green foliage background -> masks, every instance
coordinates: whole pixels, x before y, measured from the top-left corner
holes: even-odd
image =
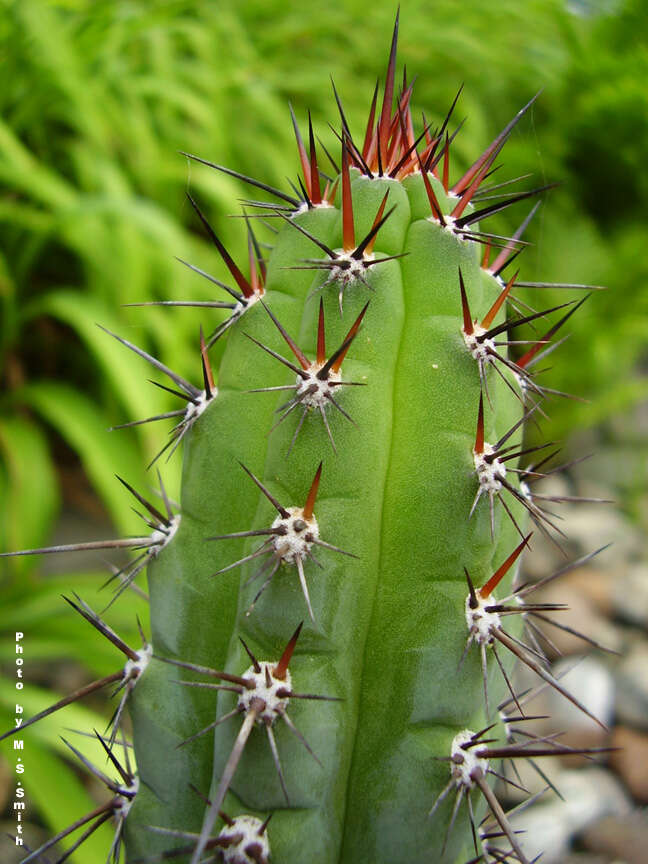
[[[115,471],[143,490],[150,481],[144,467],[166,439],[158,424],[110,434],[108,426],[176,407],[148,383],[145,365],[93,327],[97,321],[148,349],[191,380],[198,381],[197,328],[201,319],[207,329],[214,322],[189,310],[125,309],[119,304],[154,299],[213,299],[209,285],[175,262],[175,254],[225,279],[220,260],[201,235],[183,197],[187,187],[199,198],[238,260],[244,260],[246,239],[236,199],[250,192],[231,178],[190,163],[178,153],[183,149],[286,188],[285,175],[296,176],[298,166],[287,105],[290,99],[301,124],[310,108],[317,132],[336,154],[335,140],[326,123],[337,119],[328,74],[334,77],[352,127],[359,135],[377,75],[383,73],[395,8],[392,3],[351,0],[312,5],[274,0],[139,2],[132,0],[0,0],[0,516],[0,548],[17,549],[50,542],[62,507],[70,500],[69,476],[84,477],[118,532],[140,531]],[[644,149],[648,134],[648,22],[641,2],[565,4],[556,0],[505,0],[486,6],[479,0],[406,0],[402,3],[400,57],[418,77],[414,99],[430,119],[441,120],[462,81],[465,85],[456,117],[468,117],[456,144],[456,159],[466,165],[538,88],[545,91],[503,152],[502,179],[533,171],[532,183],[562,180],[563,187],[551,193],[528,233],[535,245],[523,255],[522,278],[607,284],[583,306],[552,373],[552,385],[588,397],[590,403],[556,401],[547,435],[558,438],[569,428],[598,424],[646,397],[648,284],[647,234],[648,184]],[[101,572],[42,577],[40,561],[20,558],[1,570],[3,657],[11,655],[14,628],[31,629],[29,662],[81,655],[92,674],[108,674],[121,662],[66,611],[52,618],[58,593],[79,590],[97,609],[105,605]],[[84,792],[51,726],[36,733],[41,793],[35,803],[52,831],[79,814]],[[144,605],[129,598],[109,610],[109,623],[135,642],[134,609],[145,615]],[[527,212],[521,205],[492,224],[501,234],[514,229]],[[0,690],[0,726],[9,725],[14,691]],[[180,458],[163,467],[167,484],[177,492]],[[101,861],[106,835],[82,856],[87,864]],[[536,303],[563,302],[566,296],[545,294]],[[58,788],[55,808],[45,790]]]

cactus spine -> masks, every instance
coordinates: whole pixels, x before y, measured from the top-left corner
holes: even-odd
[[[251,231],[249,277],[236,265],[195,201],[191,202],[232,275],[231,301],[225,322],[200,343],[203,387],[188,383],[136,347],[116,337],[167,376],[184,400],[168,449],[184,444],[183,480],[179,514],[148,507],[154,530],[147,553],[152,652],[131,652],[124,672],[140,786],[124,817],[127,860],[212,860],[211,853],[233,862],[421,862],[469,859],[504,860],[464,829],[457,811],[467,797],[474,826],[487,804],[500,824],[503,816],[485,778],[491,761],[506,752],[479,742],[503,698],[514,653],[554,686],[560,687],[518,640],[520,615],[492,598],[507,596],[518,560],[528,544],[527,516],[544,532],[556,532],[516,473],[524,418],[538,409],[544,391],[528,371],[572,309],[513,363],[506,343],[513,328],[540,315],[519,310],[500,274],[517,250],[517,239],[489,238],[484,219],[542,189],[479,202],[494,161],[525,107],[454,186],[449,183],[451,110],[441,128],[413,134],[408,83],[396,94],[396,26],[380,113],[374,96],[364,144],[356,146],[342,114],[340,175],[324,184],[311,129],[306,147],[293,115],[303,173],[300,198],[270,190],[263,212],[274,220],[273,250],[265,263]],[[512,860],[528,860],[505,822],[502,845]],[[210,347],[218,340],[226,342],[217,371],[212,371]],[[502,723],[488,737],[505,742]],[[490,243],[504,247],[491,257]]]

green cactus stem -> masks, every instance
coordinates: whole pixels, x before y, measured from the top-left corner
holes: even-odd
[[[450,184],[453,104],[440,128],[413,133],[410,83],[396,87],[396,21],[381,106],[375,92],[362,145],[355,143],[341,107],[340,164],[336,178],[327,179],[319,164],[312,123],[305,143],[291,109],[303,177],[296,197],[202,159],[196,159],[258,188],[271,199],[254,205],[276,229],[266,261],[248,219],[248,275],[234,261],[194,198],[189,202],[231,274],[232,286],[182,261],[229,295],[229,299],[160,303],[169,306],[197,306],[213,318],[199,337],[202,384],[191,383],[120,335],[109,334],[164,376],[161,386],[181,401],[176,409],[136,423],[171,419],[176,423],[162,456],[183,449],[182,492],[177,514],[161,485],[164,513],[125,484],[145,508],[151,534],[129,543],[139,553],[119,576],[121,603],[142,567],[147,567],[151,638],[139,653],[116,641],[130,659],[112,679],[125,686],[107,749],[113,763],[122,705],[130,711],[138,782],[125,768],[116,798],[98,816],[117,814],[120,828],[111,854],[117,860],[123,823],[127,861],[216,860],[262,864],[421,864],[439,860],[528,860],[491,788],[497,759],[579,752],[544,740],[532,748],[516,742],[506,723],[527,717],[510,675],[516,658],[588,714],[545,667],[539,646],[522,635],[523,620],[563,609],[524,599],[534,590],[515,581],[520,558],[533,542],[528,523],[560,544],[560,529],[531,485],[554,453],[522,444],[524,421],[541,418],[548,389],[535,381],[533,365],[556,346],[556,334],[580,304],[573,302],[536,312],[516,298],[517,276],[501,277],[522,246],[521,235],[536,207],[512,238],[490,233],[490,217],[551,187],[486,197],[487,180],[511,131],[536,99],[532,98],[457,181]],[[79,601],[74,606],[106,639],[119,638]],[[488,808],[501,840],[480,836],[477,825]],[[525,326],[539,319],[544,336],[525,340]],[[465,800],[470,819],[457,818]]]

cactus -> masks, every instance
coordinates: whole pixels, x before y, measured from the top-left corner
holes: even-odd
[[[517,192],[488,180],[502,147],[534,96],[457,181],[450,183],[453,104],[440,127],[413,133],[410,82],[396,88],[396,20],[380,110],[376,88],[362,146],[352,137],[339,97],[341,162],[327,178],[309,116],[306,144],[291,111],[303,176],[294,195],[206,161],[260,191],[264,200],[248,202],[249,276],[236,264],[193,197],[189,202],[232,276],[228,285],[183,261],[220,290],[214,302],[164,303],[226,310],[206,338],[201,329],[196,365],[202,384],[191,383],[118,334],[106,332],[164,376],[159,384],[181,400],[176,411],[123,424],[173,419],[176,423],[163,453],[168,459],[183,444],[182,495],[176,513],[160,480],[160,508],[122,481],[145,511],[151,535],[86,545],[82,548],[132,547],[138,554],[117,576],[115,596],[125,603],[140,571],[148,570],[151,638],[136,649],[127,645],[79,598],[67,601],[127,658],[124,667],[30,719],[22,727],[105,685],[118,682],[121,693],[110,735],[98,738],[119,776],[110,802],[74,828],[116,816],[118,827],[110,854],[117,861],[125,844],[127,861],[332,862],[528,861],[490,786],[498,759],[535,758],[570,749],[543,739],[532,748],[516,741],[507,723],[525,720],[524,697],[514,691],[510,672],[515,658],[575,703],[546,667],[535,637],[522,635],[522,623],[557,609],[535,604],[514,574],[536,531],[560,544],[560,529],[533,487],[553,453],[521,443],[524,421],[542,416],[545,396],[556,395],[533,374],[537,361],[558,346],[555,336],[579,305],[575,301],[536,313],[513,295],[525,282],[501,276],[519,252],[529,216],[512,238],[491,234],[487,218],[550,187]],[[273,232],[272,250],[266,262],[251,225],[260,213]],[[131,767],[120,721],[125,707],[131,715],[137,775]],[[494,821],[489,834],[478,827],[487,806]],[[543,335],[529,337],[523,326],[538,320]],[[76,545],[5,554],[70,551]],[[35,860],[52,846],[50,842],[23,860]]]

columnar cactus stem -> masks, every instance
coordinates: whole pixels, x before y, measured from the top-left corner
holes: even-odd
[[[127,861],[182,859],[197,864],[214,851],[225,862],[421,864],[435,860],[528,861],[490,786],[497,759],[581,752],[530,736],[533,748],[515,742],[504,708],[515,706],[519,722],[528,719],[510,673],[515,657],[590,716],[549,671],[535,638],[525,643],[521,623],[563,609],[522,599],[533,589],[512,583],[516,567],[531,543],[527,518],[559,545],[561,531],[529,484],[544,473],[544,447],[523,446],[524,420],[543,416],[543,399],[555,392],[535,382],[532,365],[556,347],[555,336],[580,304],[568,303],[538,312],[516,299],[517,273],[504,281],[501,273],[517,255],[529,216],[512,238],[489,232],[488,217],[549,187],[482,200],[485,184],[511,131],[537,97],[532,99],[451,186],[452,106],[440,128],[415,135],[410,106],[412,84],[396,89],[396,22],[381,107],[375,91],[362,147],[355,143],[341,105],[341,174],[327,179],[318,162],[311,117],[306,147],[291,108],[303,178],[297,198],[200,158],[196,160],[261,188],[272,200],[252,203],[277,227],[272,252],[264,262],[248,219],[249,277],[238,267],[193,197],[190,202],[236,284],[234,288],[187,264],[230,294],[232,301],[162,303],[225,310],[228,318],[209,321],[199,339],[202,388],[191,383],[121,336],[109,334],[168,378],[185,406],[148,420],[176,419],[166,456],[184,444],[180,513],[174,513],[161,485],[164,514],[125,484],[147,511],[151,536],[111,543],[140,549],[116,592],[121,595],[147,565],[152,646],[135,653],[82,603],[71,605],[129,657],[126,667],[109,680],[121,681],[133,724],[138,789],[129,768],[102,814],[116,814],[125,827]],[[499,825],[500,846],[479,836],[478,823],[486,807]],[[543,337],[525,340],[523,326],[547,316]],[[218,368],[213,370],[209,350],[218,339],[225,342]],[[519,459],[538,452],[537,464],[520,469]],[[471,829],[456,817],[465,798]],[[491,722],[491,707],[499,704],[503,719]],[[108,745],[114,745],[122,703]]]
[[[281,807],[272,823],[272,855],[289,860],[307,852],[316,860],[427,861],[439,835],[439,824],[426,818],[434,796],[434,755],[442,753],[447,729],[482,718],[480,663],[468,662],[459,670],[465,565],[483,573],[491,568],[494,554],[511,546],[515,528],[497,513],[493,518],[494,545],[488,506],[469,514],[477,486],[470,470],[481,375],[462,339],[459,270],[475,306],[490,308],[502,293],[499,284],[482,282],[476,245],[438,224],[428,205],[419,219],[412,212],[424,190],[420,174],[407,180],[363,176],[351,168],[347,184],[343,165],[340,202],[344,211],[315,205],[289,219],[268,262],[264,302],[273,319],[259,306],[249,310],[230,330],[218,378],[219,396],[192,431],[185,453],[181,526],[173,546],[149,574],[153,622],[163,620],[157,604],[172,608],[176,619],[188,618],[184,599],[203,606],[191,634],[177,631],[184,643],[168,644],[168,630],[155,642],[157,652],[242,674],[246,661],[237,638],[242,632],[256,653],[281,644],[307,610],[298,600],[300,585],[276,535],[241,538],[240,533],[268,531],[293,516],[288,508],[305,500],[317,464],[325,461],[316,509],[317,538],[358,556],[350,560],[308,543],[296,558],[306,575],[311,623],[304,628],[294,661],[293,682],[300,690],[331,693],[345,701],[297,708],[299,725],[322,763],[321,767],[277,729],[289,807],[267,743],[252,727],[230,786],[239,806],[262,814]],[[286,374],[293,381],[321,348],[319,303],[312,290],[321,298],[330,343],[346,345],[350,323],[363,314],[362,326],[346,354],[343,373],[366,387],[340,389],[339,404],[358,426],[330,417],[338,455],[326,451],[326,433],[319,417],[307,415],[295,440],[300,420],[291,415],[268,436],[275,399],[245,392],[280,385],[274,360],[251,350],[250,338],[275,354],[287,341],[299,364]],[[174,714],[184,702],[176,744],[235,707],[226,691],[212,701],[204,718],[188,707],[194,691],[168,683],[165,698]],[[154,727],[160,722],[167,740],[171,726],[155,682],[156,713],[144,687],[133,702],[137,741],[155,758],[160,746]],[[490,398],[495,407],[485,422],[492,440],[500,439],[516,424],[521,406],[501,381],[490,376]],[[195,803],[169,776],[166,760],[156,788],[166,787],[174,827],[201,827]],[[240,731],[226,723],[217,726],[212,795],[216,796],[231,768],[230,753],[240,751]],[[147,789],[138,800],[131,823],[170,824]],[[356,237],[375,239],[374,265],[355,273]],[[244,587],[267,551],[269,558],[260,576],[268,584],[248,617],[258,587]],[[264,488],[256,506],[236,461],[241,460]],[[442,213],[457,206],[434,177],[428,179]],[[204,551],[204,539],[215,534],[231,538]],[[212,643],[217,616],[219,637],[231,642],[228,651]],[[229,571],[240,561],[245,568],[241,586]],[[458,833],[448,839],[455,855],[464,842]],[[201,765],[209,764],[207,740],[200,742]],[[386,795],[395,783],[407,787],[406,795]],[[179,760],[191,758],[183,746]]]

